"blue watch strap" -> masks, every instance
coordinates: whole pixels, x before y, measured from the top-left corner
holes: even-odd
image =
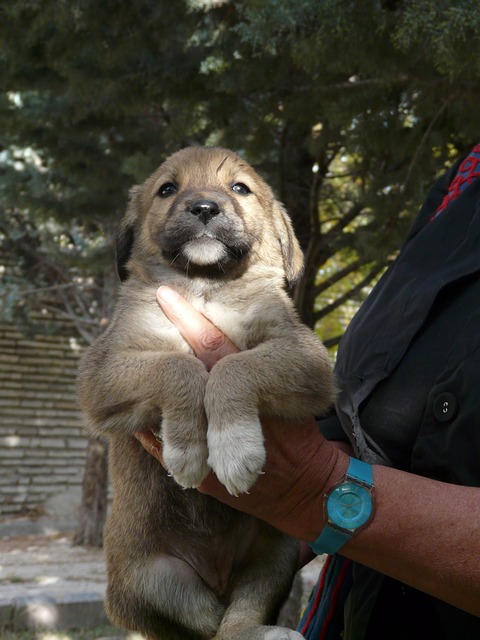
[[[325,496],[327,523],[319,536],[310,546],[316,555],[326,554],[334,554],[347,542],[352,538],[356,530],[368,521],[372,512],[371,491],[373,487],[373,470],[371,465],[354,458],[350,458],[350,462],[344,479]],[[335,517],[332,518],[328,509],[328,501],[331,495],[339,488],[344,487],[348,489],[349,485],[361,492],[364,505],[361,514],[362,522],[351,528],[343,521],[340,523],[335,521]]]
[[[374,486],[373,485],[373,470],[371,465],[360,460],[352,457],[351,456],[349,466],[347,470],[346,477],[347,479],[352,478],[357,480],[365,484],[370,487]]]
[[[338,550],[352,538],[352,532],[341,531],[330,526],[326,525],[320,535],[310,546],[313,551],[316,555],[320,555],[325,554],[332,555],[338,552]]]

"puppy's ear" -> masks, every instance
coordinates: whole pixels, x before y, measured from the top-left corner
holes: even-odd
[[[276,232],[280,243],[287,283],[289,287],[294,285],[302,275],[304,266],[304,257],[300,245],[294,232],[290,218],[282,204],[278,201],[274,201],[274,223]]]
[[[128,278],[129,274],[127,266],[132,251],[135,235],[135,223],[140,213],[142,187],[136,186],[130,190],[130,198],[126,213],[120,224],[116,237],[116,265],[118,274],[122,282]]]

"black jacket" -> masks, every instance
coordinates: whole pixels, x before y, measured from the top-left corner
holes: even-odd
[[[436,218],[431,219],[440,204],[457,169],[458,164],[435,184],[416,220],[397,259],[381,279],[352,321],[339,346],[336,370],[340,391],[334,417],[324,422],[324,434],[331,439],[340,435],[340,422],[359,457],[370,462],[400,467],[420,475],[458,484],[480,486],[480,179],[473,183]],[[470,615],[362,567],[356,566],[356,581],[347,606],[348,629],[344,639],[396,638],[391,626],[393,618],[402,624],[398,637],[442,640],[480,638],[480,619]],[[376,428],[376,423],[381,423],[385,397],[389,401],[396,432]],[[401,460],[395,460],[395,442],[402,442],[402,425],[408,424],[407,455]],[[410,424],[413,415],[417,424]]]

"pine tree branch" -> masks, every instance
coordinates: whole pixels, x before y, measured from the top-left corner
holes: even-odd
[[[360,293],[363,288],[369,285],[372,281],[385,267],[387,263],[383,262],[376,264],[364,278],[356,285],[350,289],[344,294],[338,297],[335,301],[319,310],[314,313],[314,317],[315,323],[335,310]]]
[[[332,286],[337,283],[350,274],[355,272],[361,267],[367,264],[370,260],[364,259],[358,258],[358,259],[350,263],[342,269],[338,270],[332,275],[324,280],[314,288],[314,292],[316,297],[325,291]]]
[[[334,347],[338,345],[340,341],[343,336],[343,332],[342,334],[338,334],[338,335],[328,339],[322,340],[323,343],[327,349],[333,348]]]
[[[452,101],[456,98],[460,91],[455,91],[449,98],[444,100],[440,105],[438,109],[430,121],[415,151],[415,153],[410,163],[403,182],[403,189],[409,183],[414,169],[418,161],[422,148],[424,148],[426,142],[435,125]]]
[[[330,230],[323,236],[328,243],[329,238],[335,238],[344,229],[357,217],[362,213],[365,206],[363,202],[358,202],[353,204],[347,212],[340,218],[336,224],[332,226]]]
[[[86,331],[85,326],[98,327],[98,322],[93,320],[78,316],[71,310],[58,307],[52,304],[46,304],[41,308],[44,308],[55,316],[63,317],[74,325],[76,330],[88,344],[92,343],[97,333]]]

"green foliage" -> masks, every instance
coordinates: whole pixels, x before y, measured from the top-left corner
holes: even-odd
[[[68,316],[87,341],[106,324],[115,287],[112,265],[112,238],[132,183],[142,181],[168,153],[186,144],[222,144],[242,152],[274,186],[290,212],[307,257],[305,278],[294,294],[305,321],[322,326],[322,336],[335,343],[348,315],[395,253],[432,180],[451,160],[477,142],[479,126],[480,18],[474,0],[262,0],[119,1],[18,0],[0,7],[0,82],[1,174],[0,249],[6,257],[1,289],[3,312],[11,317],[35,307]]]
[[[455,3],[444,0],[413,0],[406,2],[393,38],[394,43],[402,50],[411,54],[415,51],[419,64],[429,63],[439,74],[446,76],[453,82],[461,80],[468,82],[477,82],[480,71],[480,61],[475,53],[480,48],[480,18],[478,2],[474,0],[459,0]]]

